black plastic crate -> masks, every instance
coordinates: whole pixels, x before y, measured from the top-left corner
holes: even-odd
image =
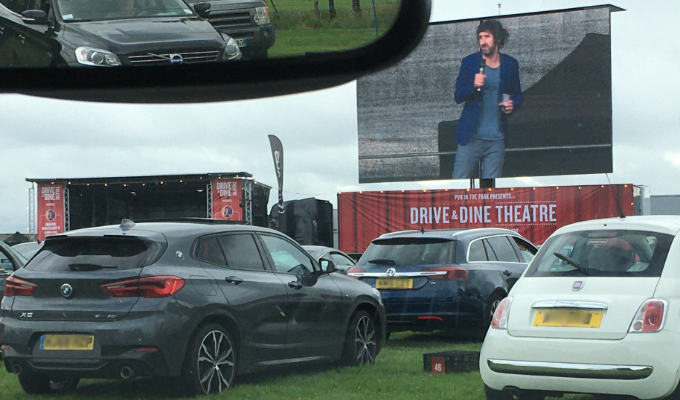
[[[423,354],[423,367],[426,372],[441,373],[468,372],[479,370],[479,359],[480,353],[477,351],[445,351],[447,352],[429,353]]]

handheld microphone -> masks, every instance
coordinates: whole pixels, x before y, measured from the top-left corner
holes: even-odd
[[[486,62],[484,57],[482,56],[479,68],[479,74],[483,74]],[[479,86],[474,89],[479,93],[481,93],[483,87],[481,86]]]

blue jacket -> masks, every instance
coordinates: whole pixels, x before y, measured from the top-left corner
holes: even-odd
[[[461,145],[466,145],[475,132],[482,105],[482,96],[475,89],[473,85],[475,74],[479,72],[481,61],[481,52],[477,52],[467,56],[462,59],[460,70],[456,81],[454,97],[456,103],[465,102],[464,108],[458,123],[454,137],[455,141]],[[519,76],[519,66],[517,60],[510,56],[500,53],[500,86],[498,103],[500,103],[502,93],[511,93],[513,101],[513,113],[517,111],[523,102]],[[507,114],[501,113],[501,130],[507,136]]]

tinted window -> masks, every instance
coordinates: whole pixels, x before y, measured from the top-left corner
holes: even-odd
[[[482,240],[476,240],[471,243],[469,247],[468,258],[468,262],[475,261],[487,261],[486,251],[485,250],[484,245]]]
[[[84,271],[114,269],[118,270],[139,268],[152,263],[159,257],[164,247],[161,244],[128,237],[115,238],[107,237],[99,238],[65,238],[46,241],[37,255],[24,267],[30,270],[55,272],[72,270],[77,271]]]
[[[508,262],[519,262],[518,257],[507,236],[497,236],[486,239],[496,257],[497,261]]]
[[[197,246],[195,250],[195,257],[202,261],[221,266],[226,266],[225,259],[221,248],[218,242],[217,237],[213,236],[214,237],[203,238],[199,239]]]
[[[274,236],[266,235],[262,235],[261,237],[273,260],[276,272],[299,274],[314,272],[313,264],[311,260],[295,246],[286,240]]]
[[[226,258],[227,267],[236,269],[259,270],[264,270],[264,265],[261,258],[253,236],[249,234],[231,234],[218,237]]]
[[[483,239],[482,242],[486,252],[488,262],[489,261],[498,261],[498,259],[495,253],[488,242],[487,239]]]
[[[619,277],[634,276],[656,277],[660,276],[673,238],[671,235],[640,231],[592,231],[569,233],[553,237],[546,242],[527,272],[527,276],[559,276],[564,275],[615,276]]]
[[[454,241],[444,239],[428,238],[394,238],[392,239],[384,239],[374,240],[369,246],[357,264],[358,265],[364,265],[372,263],[402,265],[420,265],[452,263],[454,259]]]

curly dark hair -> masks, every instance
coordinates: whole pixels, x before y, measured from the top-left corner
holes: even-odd
[[[490,32],[494,38],[494,42],[500,47],[503,47],[507,41],[510,35],[509,33],[502,25],[499,21],[491,19],[492,20],[482,20],[476,30],[477,38],[480,32]]]

